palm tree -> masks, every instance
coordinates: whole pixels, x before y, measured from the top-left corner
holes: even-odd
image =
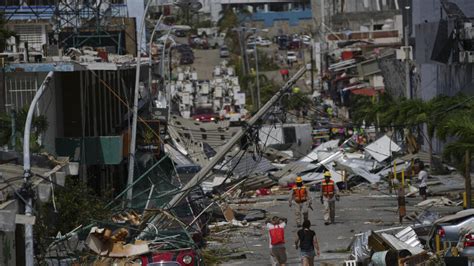
[[[444,149],[444,156],[460,163],[455,166],[464,173],[465,181],[465,191],[467,199],[467,208],[471,208],[472,195],[471,188],[471,180],[470,173],[472,157],[474,153],[474,104],[471,102],[459,110],[451,113],[448,118],[444,120],[443,124],[438,127],[437,134],[442,140],[446,140],[448,136],[456,139],[455,140],[447,144]]]

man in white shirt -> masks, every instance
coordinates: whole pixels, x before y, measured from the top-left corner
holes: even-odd
[[[284,218],[282,218],[275,216],[272,219],[267,221],[266,228],[268,230],[269,240],[269,246],[272,259],[272,265],[285,266],[287,261],[287,257],[285,245],[284,230],[287,220]]]
[[[428,174],[424,169],[424,163],[420,161],[418,164],[418,181],[420,182],[419,187],[419,191],[421,197],[422,195],[423,200],[426,200],[427,196],[427,188]]]

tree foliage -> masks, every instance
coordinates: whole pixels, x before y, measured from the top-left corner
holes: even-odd
[[[45,133],[49,125],[46,117],[42,115],[38,116],[34,116],[32,121],[30,139],[30,148],[32,152],[38,152],[43,148],[38,143],[38,139],[40,135]],[[16,147],[19,151],[22,149],[24,129],[25,124],[28,112],[28,108],[23,108],[16,113],[15,118],[15,139]],[[8,144],[11,140],[12,130],[12,114],[0,113],[0,145],[4,145]]]
[[[55,200],[57,212],[54,211],[52,202],[40,205],[38,210],[34,233],[35,233],[36,251],[39,259],[44,258],[48,246],[52,243],[53,239],[59,232],[63,235],[67,233],[81,225],[86,226],[90,224],[94,221],[108,220],[111,214],[109,210],[105,208],[108,198],[104,196],[102,198],[95,195],[94,191],[81,181],[67,176],[65,187],[55,187]]]

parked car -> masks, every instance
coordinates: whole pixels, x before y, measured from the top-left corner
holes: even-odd
[[[276,37],[276,41],[279,50],[284,50],[288,49],[288,47],[290,40],[289,36],[285,35],[280,35]]]
[[[262,39],[258,42],[257,43],[258,46],[262,46],[266,47],[271,46],[272,42],[270,40],[266,39]]]
[[[174,35],[178,37],[186,37],[187,31],[178,29],[176,30],[175,31]]]
[[[148,266],[195,266],[202,265],[202,259],[200,255],[194,250],[190,248],[186,248],[182,249],[168,250],[159,251],[152,253],[148,255],[143,255],[140,260],[136,262],[137,265]]]
[[[256,44],[247,44],[246,49],[246,53],[248,54],[252,54],[254,53],[255,45]]]
[[[249,45],[255,46],[253,45],[262,46],[269,46],[273,43],[270,40],[263,38],[259,36],[255,37],[250,37],[247,43]]]
[[[301,35],[301,37],[300,38],[304,45],[311,45],[311,36],[307,35]]]
[[[230,56],[230,54],[229,50],[227,46],[222,46],[220,49],[219,53],[221,58],[226,58]]]
[[[209,107],[210,108],[198,108],[196,109],[192,118],[194,120],[202,122],[213,122],[218,120],[219,119],[219,115],[216,113],[215,113],[213,109]]]
[[[176,46],[175,45],[175,49],[179,52],[190,51],[192,52],[192,50],[191,46],[190,46],[187,44],[180,44]]]
[[[467,255],[465,256],[474,257],[474,234],[461,234],[463,228],[473,227],[474,221],[474,209],[470,209],[466,210],[460,211],[455,214],[446,216],[439,219],[435,221],[429,234],[428,242],[429,248],[436,251],[436,237],[439,236],[441,246],[445,245],[450,246],[456,246],[460,240],[464,242],[463,247],[464,247],[461,253]]]
[[[193,64],[194,62],[194,56],[190,54],[182,54],[180,58],[180,62],[179,60],[180,65],[186,65]]]
[[[297,59],[296,52],[292,51],[288,51],[287,54],[287,62],[289,63],[293,63],[297,62]]]
[[[198,266],[203,264],[202,257],[196,244],[189,233],[189,228],[186,228],[186,222],[181,221],[181,218],[171,215],[170,213],[162,215],[160,223],[156,224],[155,228],[157,233],[159,232],[159,238],[165,239],[158,246],[157,244],[158,250],[139,256],[141,257],[133,262],[138,264],[136,265],[149,266],[165,265],[170,266]],[[179,204],[179,208],[187,209],[189,208],[184,208],[188,203]],[[194,219],[192,214],[185,214],[190,217],[187,219]]]
[[[292,50],[296,50],[301,48],[302,41],[299,39],[294,39],[290,41],[288,45],[288,49]]]

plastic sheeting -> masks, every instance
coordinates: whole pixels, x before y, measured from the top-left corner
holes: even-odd
[[[353,258],[358,262],[362,262],[371,257],[371,250],[369,246],[369,237],[371,236],[372,232],[373,231],[367,231],[360,235],[356,235],[353,241],[351,248],[351,253]]]

